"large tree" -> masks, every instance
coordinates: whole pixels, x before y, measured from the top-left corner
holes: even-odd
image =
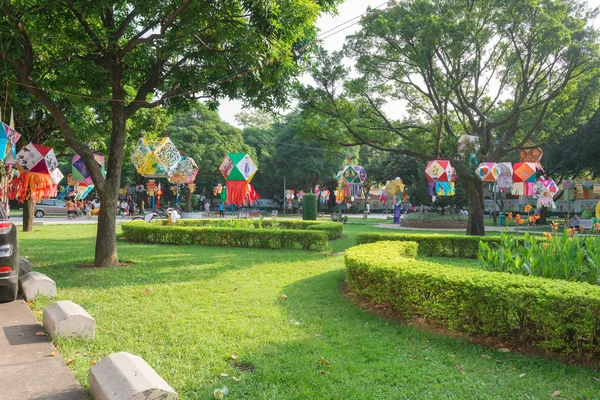
[[[343,135],[322,131],[321,138],[344,146],[365,145],[422,159],[450,159],[468,199],[469,207],[468,234],[484,234],[483,184],[475,177],[473,166],[457,153],[457,142],[461,135],[477,135],[480,147],[476,157],[481,161],[504,161],[507,154],[528,146],[531,141],[539,143],[570,132],[589,116],[598,103],[598,32],[589,24],[594,15],[581,0],[416,0],[392,5],[387,9],[363,19],[361,30],[347,40],[344,53],[321,54],[313,73],[315,84],[300,90],[301,105],[305,113],[323,115],[346,127]],[[342,63],[344,55],[354,59],[357,79],[347,80],[352,71]],[[385,113],[392,107],[405,107],[404,115]]]
[[[91,175],[102,203],[98,224],[94,266],[103,267],[117,264],[115,213],[129,123],[140,110],[162,106],[174,109],[184,107],[194,98],[239,98],[251,106],[276,106],[284,102],[303,55],[297,51],[315,36],[315,21],[321,12],[332,10],[338,0],[225,0],[219,1],[165,0],[93,0],[0,0],[2,11],[0,18],[1,56],[18,71],[18,83],[28,89],[50,112],[68,145],[82,157]],[[86,128],[78,122],[83,115],[92,116],[88,129],[101,129],[109,138],[107,175],[104,179],[87,144]],[[69,96],[68,108],[59,101]]]

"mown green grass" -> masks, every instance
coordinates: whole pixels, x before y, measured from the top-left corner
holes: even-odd
[[[70,300],[83,306],[97,320],[96,339],[92,341],[56,339],[62,358],[75,360],[70,366],[79,382],[87,387],[90,364],[113,352],[125,351],[142,356],[184,399],[211,399],[214,388],[229,387],[229,399],[497,399],[548,398],[558,390],[563,399],[591,399],[600,397],[600,370],[488,349],[457,339],[388,321],[364,311],[340,294],[339,286],[345,277],[343,256],[308,252],[131,244],[119,241],[119,253],[122,260],[136,262],[134,266],[98,270],[74,268],[79,264],[90,261],[93,257],[95,226],[41,226],[32,233],[20,233],[21,254],[29,256],[35,270],[48,274],[57,282],[58,299]],[[341,251],[349,245],[358,231],[376,229],[370,221],[367,225],[350,224],[345,227],[347,237],[334,242],[334,251]],[[253,371],[241,371],[234,367],[232,355],[239,357],[236,361],[252,366]],[[40,299],[33,304],[38,310],[50,303],[51,299]]]

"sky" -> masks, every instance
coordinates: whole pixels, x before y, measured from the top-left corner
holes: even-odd
[[[377,8],[384,8],[385,0],[347,0],[339,6],[337,15],[324,15],[318,20],[317,24],[321,32],[327,31],[354,18],[359,16],[366,11],[367,7]],[[232,101],[226,100],[222,100],[219,109],[219,113],[222,119],[235,126],[241,127],[235,120],[235,115],[243,110],[241,101],[236,100]],[[328,51],[340,50],[344,43],[346,36],[352,34],[361,27],[357,24],[345,30],[326,39],[322,44]],[[600,0],[588,0],[589,7],[600,7]],[[595,25],[600,28],[600,19],[596,19]],[[347,24],[350,25],[357,21],[355,20]],[[338,31],[334,29],[331,33]]]

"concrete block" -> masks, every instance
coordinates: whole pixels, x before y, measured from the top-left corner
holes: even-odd
[[[91,368],[89,374],[90,392],[94,400],[144,400],[149,399],[176,400],[179,395],[140,357],[124,352],[108,355]]]
[[[80,306],[70,301],[58,301],[43,309],[43,325],[46,330],[51,336],[74,337],[94,339],[95,333],[95,319]]]
[[[19,286],[27,301],[33,300],[36,296],[41,295],[52,297],[56,297],[56,285],[54,281],[46,275],[38,272],[32,271],[19,278]]]
[[[31,265],[29,260],[23,257],[22,257],[19,262],[19,275],[23,275],[28,273],[31,272]]]

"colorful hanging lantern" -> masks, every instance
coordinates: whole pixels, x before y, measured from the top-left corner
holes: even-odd
[[[571,200],[575,200],[576,197],[575,192],[575,182],[571,180],[565,180],[563,184],[563,194],[564,200],[570,201]]]
[[[540,179],[535,185],[534,191],[538,198],[537,203],[537,208],[546,207],[552,207],[554,210],[556,207],[554,201],[554,196],[558,193],[559,189],[558,185],[551,179]]]
[[[336,200],[336,204],[338,204],[344,201],[345,196],[344,191],[341,187],[338,187],[334,192]]]
[[[344,191],[344,196],[347,198],[354,197],[361,198],[363,194],[362,185],[366,179],[366,174],[364,169],[362,166],[358,166],[348,165],[342,171],[338,172],[337,176],[338,182],[339,187]]]
[[[25,171],[17,177],[11,180],[8,189],[8,195],[11,200],[16,200],[19,202],[23,202],[30,198],[37,202],[40,200],[56,196],[57,192],[57,186],[54,182],[51,175],[46,173],[27,171]]]
[[[536,171],[537,167],[535,163],[529,162],[521,162],[519,163],[515,163],[513,169],[513,182],[511,194],[515,195],[524,196],[533,196],[533,187],[536,180]]]
[[[285,193],[285,197],[288,204],[290,204],[292,203],[295,196],[294,195],[294,190],[286,190]]]
[[[446,160],[435,160],[429,162],[425,170],[430,189],[429,193],[434,202],[436,196],[455,196],[455,181],[456,179],[455,174],[450,162]]]
[[[20,171],[28,171],[50,175],[57,167],[58,163],[52,148],[50,147],[37,144],[29,143],[18,152],[16,162],[17,166]]]
[[[476,174],[481,181],[488,182],[495,182],[501,173],[497,164],[492,162],[484,162],[479,165],[476,170]]]
[[[0,160],[4,160],[5,164],[10,165],[14,164],[14,153],[15,145],[21,136],[21,134],[17,132],[12,128],[4,123],[0,123]],[[6,158],[10,158],[10,160]]]
[[[297,198],[299,202],[302,202],[304,197],[304,193],[301,189],[297,194]]]
[[[191,183],[194,181],[199,170],[195,162],[191,157],[183,156],[177,164],[171,176],[169,178],[170,183],[184,184]]]
[[[496,181],[496,185],[499,191],[502,192],[512,189],[513,181],[513,165],[509,162],[500,162],[502,163],[497,163],[498,177]]]
[[[383,204],[387,203],[389,194],[386,191],[384,187],[382,190],[381,188],[379,199],[382,204]]]
[[[168,137],[164,137],[150,143],[145,137],[139,140],[136,148],[132,154],[131,159],[138,173],[146,177],[159,178],[164,177],[169,178],[172,174],[181,159],[181,155],[175,146]]]
[[[92,179],[85,165],[83,159],[79,155],[75,155],[72,161],[72,181],[82,183],[88,185],[93,184]],[[93,154],[94,158],[96,162],[100,168],[102,173],[105,178],[106,175],[105,164],[105,160],[103,156],[97,154]]]
[[[397,177],[393,180],[387,181],[386,185],[384,190],[388,195],[393,196],[400,194],[404,192],[405,185],[400,177]]]
[[[319,194],[320,202],[322,203],[326,203],[329,201],[330,195],[330,191],[328,190],[321,190]]]
[[[583,193],[584,199],[588,199],[592,198],[593,188],[594,185],[592,181],[588,179],[587,179],[582,183]]]
[[[155,191],[157,190],[157,186],[155,180],[151,179],[150,179],[147,184],[146,187],[146,191],[150,197],[154,197],[155,195]]]
[[[213,195],[216,196],[219,194],[221,194],[223,190],[223,185],[221,184],[219,184],[214,187],[213,188]]]
[[[321,188],[320,185],[316,185],[315,188],[315,192],[314,190],[315,195],[319,196],[320,192],[321,192]]]
[[[222,173],[226,180],[227,194],[227,204],[242,205],[248,202],[255,202],[259,197],[250,184],[250,182],[257,171],[256,166],[247,153],[228,153],[224,159],[219,169]]]
[[[196,188],[196,184],[194,183],[189,183],[188,186],[188,190],[192,193],[194,192]]]
[[[543,152],[541,148],[532,148],[528,149],[525,149],[521,150],[519,154],[521,162],[538,163],[540,162],[543,155]]]
[[[56,168],[51,174],[51,177],[55,185],[57,185],[64,177],[64,176],[60,170],[61,169]]]

